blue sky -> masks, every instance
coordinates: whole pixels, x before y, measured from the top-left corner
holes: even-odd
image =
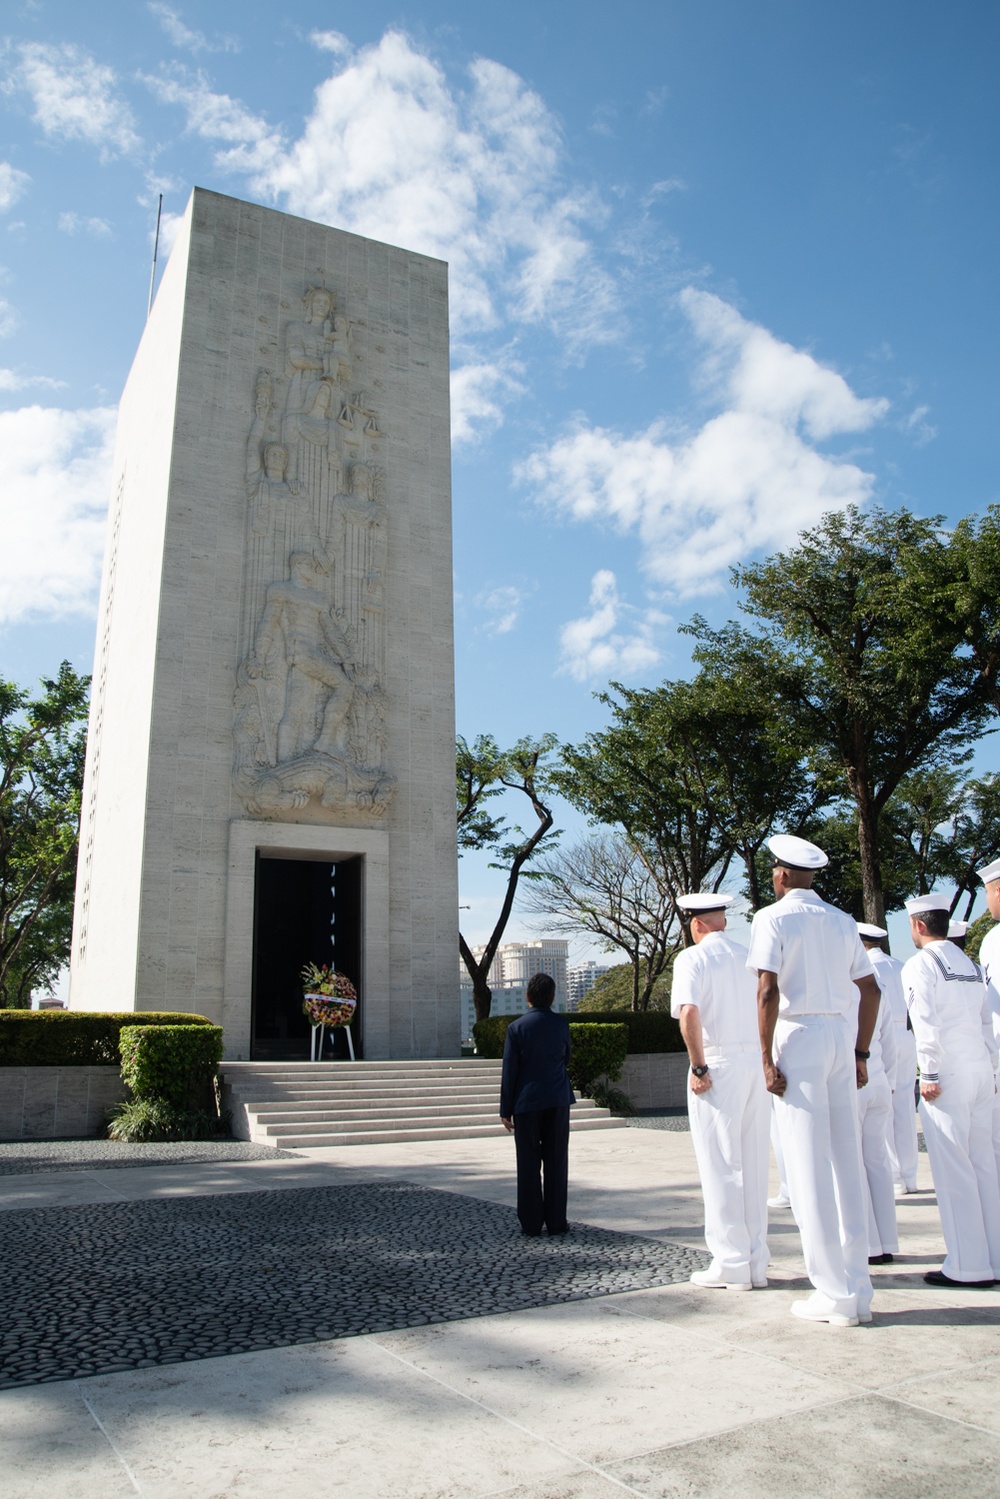
[[[0,422],[8,478],[0,494],[0,667],[29,683],[66,657],[90,669],[114,408],[145,318],[155,200],[163,191],[166,237],[196,183],[449,259],[452,284],[458,729],[508,739],[549,729],[571,740],[602,722],[591,693],[613,676],[638,685],[685,673],[688,655],[675,627],[697,609],[720,621],[733,612],[728,565],[778,549],[832,506],[873,501],[956,518],[996,500],[998,8],[982,0],[951,7],[914,0],[822,5],[805,0],[684,0],[391,7],[307,4],[39,3],[5,6],[0,99]],[[475,938],[493,907],[490,878],[466,864],[462,882]]]

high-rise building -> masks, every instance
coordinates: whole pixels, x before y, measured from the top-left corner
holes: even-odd
[[[535,941],[503,944],[498,948],[490,967],[488,980],[492,993],[491,1015],[520,1015],[527,1009],[526,991],[528,980],[539,971],[550,974],[556,984],[556,995],[553,1008],[564,1012],[569,1009],[567,981],[568,943],[565,939],[542,939]],[[470,1037],[475,1019],[472,984],[464,965],[460,963],[460,990],[463,1041]],[[484,945],[472,948],[474,957],[481,959],[485,950]]]
[[[599,978],[609,971],[609,965],[601,965],[592,959],[582,964],[573,966],[567,970],[567,1011],[574,1012],[585,1007],[585,999]]]

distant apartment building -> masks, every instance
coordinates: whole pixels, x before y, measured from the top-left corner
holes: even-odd
[[[569,968],[567,972],[567,1011],[574,1012],[585,1008],[584,1000],[599,978],[609,971],[609,965],[601,965],[592,959],[582,964]]]
[[[503,944],[498,948],[489,971],[488,980],[492,993],[492,1015],[515,1015],[524,1013],[526,1006],[526,983],[537,972],[549,973],[556,985],[555,1010],[568,1010],[568,942],[564,939],[542,939],[534,941]],[[460,965],[460,987],[463,1039],[470,1038],[475,1019],[472,985],[464,965]],[[486,948],[480,946],[472,949],[474,956],[480,960]]]

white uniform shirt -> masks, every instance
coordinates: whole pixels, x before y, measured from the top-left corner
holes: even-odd
[[[779,1016],[788,1020],[808,1014],[828,1014],[849,1018],[859,998],[854,980],[873,974],[873,965],[862,944],[854,918],[823,901],[812,889],[796,889],[754,914],[747,963],[752,970],[776,972],[779,986]]]
[[[918,1062],[922,1076],[958,1069],[988,1059],[995,1070],[997,1063],[997,1053],[985,981],[977,965],[955,945],[945,940],[937,940],[924,947],[906,962],[903,969],[903,985],[917,1047]]]
[[[876,978],[882,991],[882,999],[880,1003],[880,1023],[876,1030],[881,1031],[881,1017],[884,1010],[891,1016],[894,1032],[892,1044],[893,1062],[892,1070],[888,1067],[886,1047],[882,1046],[883,1060],[891,1086],[895,1087],[895,1064],[897,1059],[901,1059],[906,1040],[908,1014],[902,979],[903,963],[878,948],[871,948],[868,952],[874,966]]]
[[[747,949],[721,932],[711,932],[700,943],[678,953],[674,961],[671,992],[671,1014],[678,1019],[682,1005],[690,1004],[698,1007],[705,1053],[737,1047],[759,1049],[755,982],[747,969]]]
[[[891,1089],[895,1087],[895,1079],[897,1052],[896,1023],[889,998],[883,983],[883,975],[888,980],[889,972],[877,962],[875,955],[876,950],[868,949],[869,954],[875,966],[875,977],[882,991],[876,1023],[869,1047],[869,1057],[867,1067],[870,1082],[884,1071]],[[900,983],[900,994],[902,998],[902,987]]]
[[[988,984],[989,1000],[993,1018],[994,1038],[1000,1043],[1000,922],[987,933],[982,942],[979,951],[979,960]]]

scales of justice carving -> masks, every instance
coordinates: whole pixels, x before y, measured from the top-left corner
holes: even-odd
[[[385,477],[378,461],[381,434],[372,391],[359,387],[353,330],[328,288],[311,285],[304,294],[304,317],[286,326],[284,375],[259,370],[246,455],[247,524],[240,655],[235,696],[235,785],[251,814],[271,816],[316,802],[327,810],[375,819],[385,814],[395,783],[384,764],[386,744],[384,578],[386,559]]]

